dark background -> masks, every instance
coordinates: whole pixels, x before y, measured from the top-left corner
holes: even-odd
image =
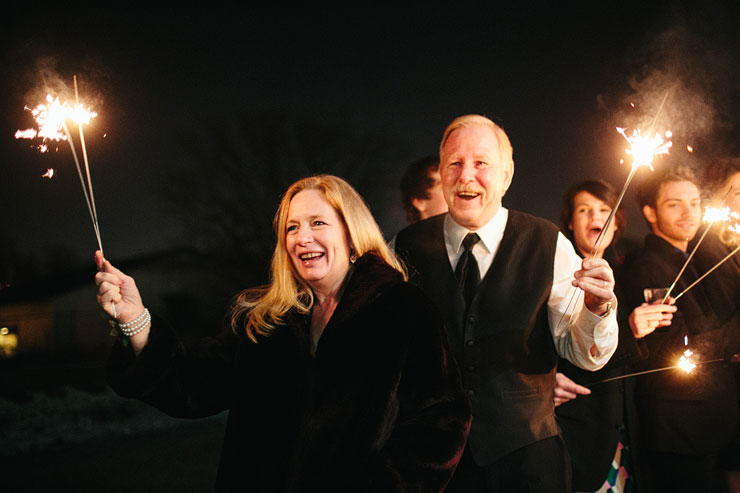
[[[537,4],[409,4],[343,8],[319,4],[302,7],[179,6],[168,9],[134,4],[96,7],[65,4],[55,8],[19,7],[0,18],[0,304],[42,298],[54,299],[75,286],[88,286],[84,310],[94,311],[92,255],[97,245],[68,143],[60,142],[44,155],[33,149],[34,142],[14,139],[14,131],[34,126],[29,111],[50,92],[71,101],[73,76],[77,74],[81,99],[99,114],[84,131],[105,254],[115,263],[132,271],[184,271],[184,264],[194,265],[217,279],[217,288],[205,289],[203,281],[170,281],[177,289],[200,287],[199,305],[160,301],[162,289],[152,280],[149,299],[198,336],[197,322],[215,320],[235,290],[264,282],[273,240],[270,222],[282,191],[294,180],[309,173],[330,172],[347,178],[366,199],[388,240],[405,224],[397,185],[407,163],[436,151],[442,131],[454,117],[468,113],[485,114],[504,127],[513,143],[516,173],[503,205],[557,221],[561,198],[568,186],[585,178],[602,178],[621,189],[630,167],[617,126],[647,130],[665,94],[669,95],[655,129],[673,131],[672,156],[700,167],[711,155],[739,155],[740,8],[736,2],[703,2],[598,2],[589,7],[542,7]],[[11,400],[0,401],[0,422],[22,423],[2,430],[27,430],[15,437],[13,469],[34,487],[32,470],[56,462],[52,476],[62,487],[85,489],[130,487],[116,466],[139,458],[141,467],[164,455],[172,459],[155,469],[171,472],[152,483],[172,486],[186,476],[210,485],[218,447],[219,422],[198,429],[153,417],[147,410],[119,401],[102,388],[104,354],[86,357],[95,363],[85,372],[58,371],[70,357],[39,355],[3,367],[5,381],[18,379]],[[627,237],[639,241],[646,231],[629,189],[624,202],[628,215]],[[51,181],[40,176],[50,167],[57,171]],[[93,475],[83,464],[96,464]]]
[[[513,143],[517,173],[504,204],[555,220],[562,195],[569,184],[586,177],[604,178],[621,188],[630,164],[620,164],[626,144],[614,127],[646,128],[666,91],[672,91],[658,128],[674,131],[674,154],[686,154],[685,144],[693,144],[695,159],[718,153],[737,153],[739,23],[736,3],[625,2],[582,8],[463,4],[354,7],[350,9],[318,5],[299,8],[181,8],[161,10],[137,6],[23,11],[2,18],[0,155],[2,159],[0,194],[2,244],[45,257],[60,247],[73,257],[88,260],[97,246],[68,144],[58,143],[58,151],[40,155],[27,140],[14,140],[14,130],[34,126],[29,112],[50,90],[71,98],[72,76],[78,75],[81,98],[100,114],[85,130],[96,202],[106,255],[114,260],[212,236],[200,223],[221,220],[227,230],[234,224],[218,217],[233,214],[267,225],[283,188],[295,178],[311,172],[333,172],[347,177],[365,197],[388,238],[404,225],[396,187],[405,166],[415,158],[435,152],[444,126],[455,116],[472,112],[485,114],[504,126]],[[264,200],[260,210],[237,210],[257,199]],[[51,181],[39,177],[51,166],[58,172]],[[222,203],[213,198],[233,194],[233,201]],[[638,236],[642,235],[640,220],[632,223]]]

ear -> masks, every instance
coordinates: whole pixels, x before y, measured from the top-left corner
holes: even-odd
[[[505,194],[509,187],[512,182],[514,173],[514,164],[512,160],[505,168],[504,173],[503,194]]]
[[[573,221],[571,220],[568,225],[568,229],[571,231],[573,231]]]
[[[652,225],[654,225],[657,221],[657,215],[655,210],[652,206],[648,205],[644,205],[642,209],[643,214],[647,221]]]
[[[412,206],[422,213],[425,212],[427,206],[427,202],[424,200],[417,198],[413,198],[411,201]]]

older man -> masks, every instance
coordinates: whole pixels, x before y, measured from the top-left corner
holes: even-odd
[[[443,314],[453,349],[473,408],[474,419],[466,453],[447,491],[532,491],[553,492],[570,490],[570,467],[554,415],[553,392],[558,354],[582,368],[596,370],[605,364],[617,346],[617,330],[612,270],[602,259],[581,260],[568,240],[548,221],[502,207],[502,199],[512,180],[514,169],[511,143],[503,130],[484,116],[468,115],[455,119],[445,130],[440,147],[440,177],[449,212],[406,227],[396,236],[396,249],[407,261],[413,279],[435,300]],[[571,304],[575,287],[586,293]]]

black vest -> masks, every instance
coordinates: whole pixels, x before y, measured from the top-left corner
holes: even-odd
[[[464,304],[444,243],[444,214],[406,227],[396,236],[396,250],[408,265],[410,280],[420,286],[437,304],[443,315],[451,346],[463,376],[463,383],[471,402],[474,417],[468,444],[478,465],[486,465],[519,448],[559,433],[554,414],[553,400],[557,355],[548,322],[547,301],[551,290],[558,229],[550,222],[521,212],[510,211],[500,247],[489,270],[483,278],[466,317]]]

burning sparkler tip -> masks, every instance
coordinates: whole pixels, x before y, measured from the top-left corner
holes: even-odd
[[[684,371],[688,374],[692,372],[697,366],[692,359],[693,353],[690,349],[686,349],[684,353],[679,360],[678,367]]]

